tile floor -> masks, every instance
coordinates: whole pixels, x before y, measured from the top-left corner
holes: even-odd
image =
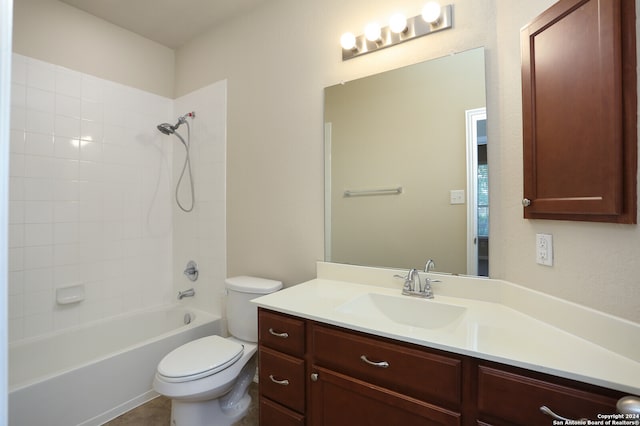
[[[160,396],[104,424],[103,426],[170,426],[170,418],[171,404],[170,399]],[[256,383],[252,383],[249,388],[249,392],[252,398],[252,404],[246,417],[233,425],[235,426],[258,426],[258,387]]]

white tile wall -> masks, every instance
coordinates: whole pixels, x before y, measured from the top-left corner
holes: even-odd
[[[172,270],[172,151],[175,147],[155,129],[158,123],[174,119],[171,100],[30,58],[14,54],[13,59],[11,116],[9,306],[10,341],[27,338],[124,312],[169,302],[175,297]],[[55,303],[55,288],[82,282],[86,288],[86,300],[76,305],[60,306]]]
[[[184,290],[193,286],[196,291],[196,297],[184,301],[205,310],[219,314],[224,314],[224,280],[226,276],[226,104],[227,80],[218,82],[177,99],[175,103],[176,116],[182,115],[190,111],[196,111],[196,118],[189,121],[191,128],[191,157],[195,188],[196,200],[194,210],[190,213],[184,213],[173,203],[174,222],[174,261],[173,265],[176,290]],[[176,138],[172,138],[175,145],[173,161],[174,181],[178,179],[184,160],[184,149]],[[199,266],[200,274],[198,279],[194,284],[186,278],[183,272],[189,260],[195,260]],[[180,194],[183,204],[189,204],[188,180],[185,176]],[[186,138],[187,130],[183,125],[178,131]]]

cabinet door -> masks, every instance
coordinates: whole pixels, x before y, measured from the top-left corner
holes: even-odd
[[[561,0],[523,29],[521,35],[522,49],[524,172],[524,217],[534,219],[556,219],[636,223],[636,170],[637,166],[635,44],[635,0]]]
[[[378,426],[401,425],[461,425],[461,417],[459,413],[453,412],[363,381],[326,369],[317,367],[312,369],[317,376],[317,380],[312,381],[309,389],[311,398],[310,426]]]

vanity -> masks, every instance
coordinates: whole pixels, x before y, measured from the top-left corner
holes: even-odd
[[[611,316],[503,281],[438,274],[439,283],[434,284],[435,299],[431,300],[403,296],[394,269],[362,267],[319,262],[317,279],[253,300],[259,306],[259,376],[261,425],[380,425],[403,424],[480,425],[550,425],[555,415],[570,419],[612,420],[620,397],[640,394],[640,350],[634,342],[640,341],[640,325]],[[640,425],[640,419],[630,414],[628,420]]]

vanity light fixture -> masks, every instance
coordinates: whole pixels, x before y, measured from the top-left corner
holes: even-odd
[[[364,34],[366,39],[371,42],[378,43],[382,42],[381,37],[382,33],[381,30],[381,26],[376,22],[371,22],[365,27]]]
[[[345,33],[341,36],[341,45],[343,49],[344,50],[348,50],[350,51],[355,49],[356,47],[356,39],[355,35],[349,32]]]
[[[452,28],[453,20],[453,5],[441,6],[438,2],[430,1],[423,7],[422,14],[409,18],[399,13],[392,16],[389,21],[389,26],[381,28],[375,21],[367,25],[363,34],[358,36],[348,33],[343,34],[340,40],[342,48],[342,59],[346,60],[420,37],[439,31]]]
[[[389,27],[390,31],[396,34],[404,33],[407,29],[407,20],[406,16],[401,13],[396,13],[390,17],[389,22]]]
[[[422,17],[424,21],[428,23],[433,24],[437,23],[440,18],[441,14],[441,8],[440,4],[434,1],[429,1],[423,8],[422,13]]]

